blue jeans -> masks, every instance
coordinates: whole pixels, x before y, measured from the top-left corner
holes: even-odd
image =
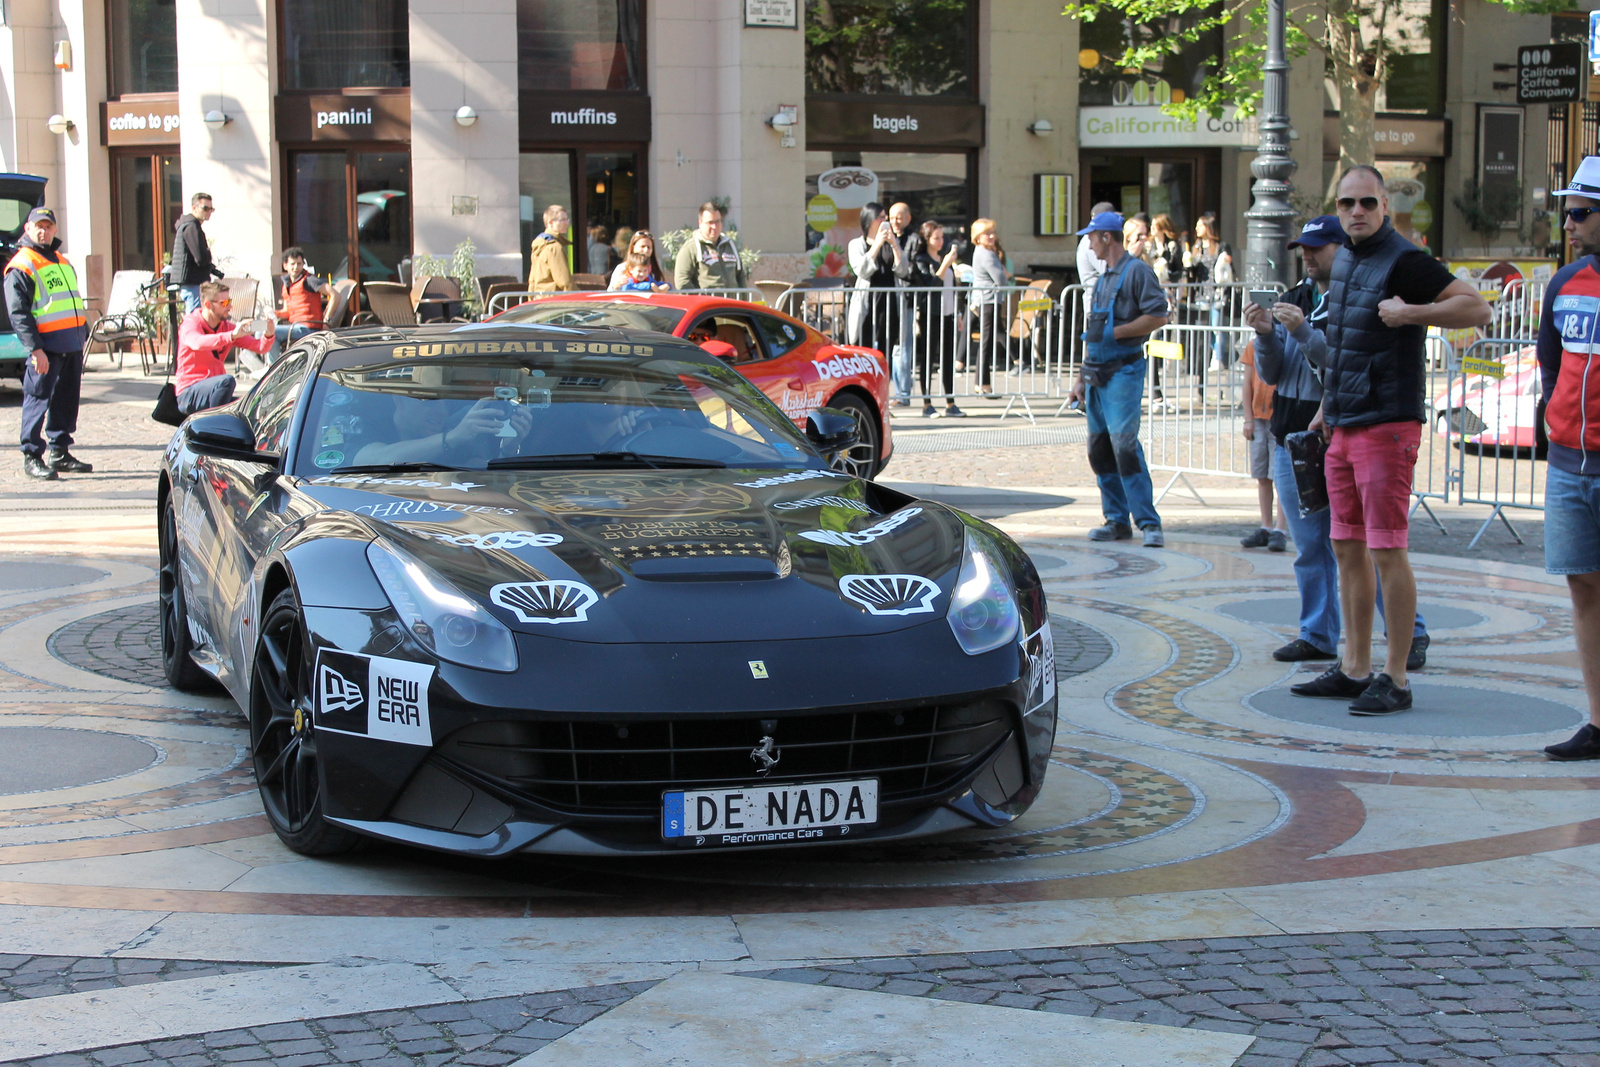
[[[1546,469],[1545,526],[1546,571],[1553,575],[1585,574],[1600,570],[1600,477],[1567,472],[1551,464]]]
[[[1108,522],[1128,525],[1131,512],[1133,523],[1142,529],[1160,527],[1161,522],[1153,504],[1153,487],[1138,437],[1147,361],[1141,358],[1121,368],[1104,387],[1087,384],[1085,403],[1089,439],[1088,446],[1090,464],[1096,475],[1102,499],[1103,514]]]
[[[899,311],[898,317],[899,333],[891,358],[892,369],[891,378],[893,399],[897,401],[908,400],[911,392],[913,377],[915,317],[905,297],[898,297]]]
[[[1299,637],[1326,653],[1336,653],[1341,630],[1341,620],[1337,566],[1330,540],[1331,512],[1326,508],[1305,518],[1300,517],[1298,492],[1288,452],[1282,445],[1274,445],[1272,475],[1297,551],[1294,568],[1301,601]],[[1376,621],[1385,628],[1381,580],[1377,586]],[[1427,633],[1424,617],[1418,612],[1415,619],[1413,637],[1423,636]]]
[[[224,374],[204,379],[189,386],[177,395],[177,401],[180,412],[185,415],[221,406],[231,401],[235,395],[236,381],[232,375]]]
[[[275,326],[275,344],[266,357],[269,363],[276,361],[287,346],[310,333],[315,332],[319,327],[304,323],[285,324],[281,323]]]
[[[192,285],[182,285],[177,288],[184,302],[186,313],[197,310],[201,303],[199,283]]]
[[[82,353],[48,353],[49,367],[43,375],[34,372],[31,356],[24,361],[23,387],[24,393],[21,416],[21,450],[26,456],[43,457],[47,437],[51,451],[66,452],[73,441],[79,411],[83,361]]]

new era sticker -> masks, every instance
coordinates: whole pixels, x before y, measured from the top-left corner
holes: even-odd
[[[316,679],[315,728],[405,744],[428,746],[433,744],[427,693],[435,667],[429,664],[323,649],[318,652]]]

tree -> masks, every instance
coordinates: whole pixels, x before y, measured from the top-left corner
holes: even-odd
[[[1166,113],[1192,121],[1203,113],[1219,118],[1229,106],[1246,115],[1254,113],[1260,100],[1266,14],[1266,0],[1071,0],[1062,14],[1090,22],[1105,16],[1137,26],[1160,21],[1168,30],[1141,43],[1136,36],[1115,65],[1127,71],[1158,70],[1167,57],[1210,34],[1236,32],[1198,90],[1162,106]],[[1340,88],[1340,172],[1357,163],[1370,162],[1378,90],[1388,80],[1392,58],[1402,54],[1416,17],[1402,0],[1291,0],[1286,23],[1286,52],[1292,58],[1304,56],[1314,44],[1325,54]],[[1490,0],[1518,14],[1547,14],[1574,8],[1573,0]]]

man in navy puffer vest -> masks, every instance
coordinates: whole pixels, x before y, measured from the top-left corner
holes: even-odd
[[[1397,233],[1388,220],[1388,200],[1381,172],[1360,164],[1342,175],[1336,199],[1339,221],[1349,240],[1335,258],[1327,300],[1322,409],[1314,423],[1330,441],[1325,465],[1331,514],[1330,533],[1338,566],[1346,644],[1344,660],[1312,682],[1292,687],[1296,695],[1348,698],[1352,715],[1388,715],[1413,706],[1405,671],[1416,608],[1416,585],[1407,554],[1410,495],[1425,409],[1425,342],[1427,327],[1464,328],[1488,324],[1492,311],[1475,289]],[[1378,581],[1382,584],[1389,638],[1384,672],[1371,676],[1371,631]]]

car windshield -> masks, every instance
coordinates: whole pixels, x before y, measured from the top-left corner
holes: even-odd
[[[476,340],[463,343],[423,343],[331,354],[315,381],[293,472],[306,479],[349,468],[552,469],[714,467],[806,468],[824,466],[821,458],[786,417],[740,375],[720,365],[675,357],[674,346],[568,340],[515,342]],[[482,354],[512,347],[541,350],[537,355]],[[443,356],[445,348],[464,354]]]
[[[493,320],[495,324],[528,323],[575,327],[612,327],[649,330],[669,334],[673,333],[686,314],[684,310],[631,300],[610,302],[558,300],[543,299],[515,306]]]

